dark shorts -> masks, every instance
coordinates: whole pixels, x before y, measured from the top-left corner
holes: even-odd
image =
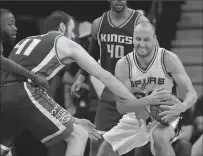
[[[49,143],[58,139],[62,139],[73,131],[73,126],[71,117],[69,113],[49,97],[46,92],[44,92],[39,88],[37,88],[28,83],[24,82],[23,83],[19,83],[8,86],[1,87],[1,129],[0,133],[1,141],[1,149],[5,150],[9,150],[16,138],[19,134],[21,130],[25,129],[30,131],[36,138],[46,145],[52,145]]]
[[[117,124],[122,117],[122,116],[118,111],[116,107],[116,103],[115,99],[114,94],[110,92],[107,88],[105,88],[101,96],[101,100],[99,100],[97,108],[96,113],[94,124],[95,124],[97,129],[101,131],[107,131],[109,130]]]

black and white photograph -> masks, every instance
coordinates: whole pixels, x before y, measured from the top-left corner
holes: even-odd
[[[203,0],[154,0],[150,1],[140,0],[58,0],[44,0],[20,1],[0,0],[0,40],[1,66],[0,139],[0,156],[203,156]]]

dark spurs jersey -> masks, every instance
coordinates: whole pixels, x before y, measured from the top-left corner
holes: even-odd
[[[16,44],[9,57],[9,58],[22,66],[32,72],[37,73],[44,76],[49,80],[55,76],[59,70],[61,70],[65,65],[61,64],[57,56],[56,47],[55,45],[57,40],[61,35],[59,33],[55,32],[51,32],[46,34],[35,36],[28,37],[24,39],[17,44]],[[4,72],[1,76],[1,80],[2,82],[23,81],[27,81],[27,78],[19,76],[14,75],[10,73],[6,73]]]
[[[140,15],[137,11],[133,10],[131,15],[124,23],[117,27],[112,24],[110,17],[110,13],[109,11],[104,13],[101,20],[99,27],[99,30],[97,36],[98,41],[100,48],[100,56],[101,66],[106,70],[114,74],[115,66],[117,61],[121,58],[125,56],[132,51],[133,51],[133,33],[134,25],[139,17]]]

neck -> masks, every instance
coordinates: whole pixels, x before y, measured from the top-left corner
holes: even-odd
[[[138,63],[142,65],[146,65],[146,66],[150,63],[153,58],[155,51],[155,46],[152,50],[152,51],[149,56],[143,57],[142,57],[136,54],[138,53],[135,53],[135,54],[137,58]]]
[[[110,11],[110,15],[114,18],[119,19],[124,17],[125,18],[131,10],[130,8],[126,7],[125,8],[122,12],[119,12],[119,13],[111,9]]]

